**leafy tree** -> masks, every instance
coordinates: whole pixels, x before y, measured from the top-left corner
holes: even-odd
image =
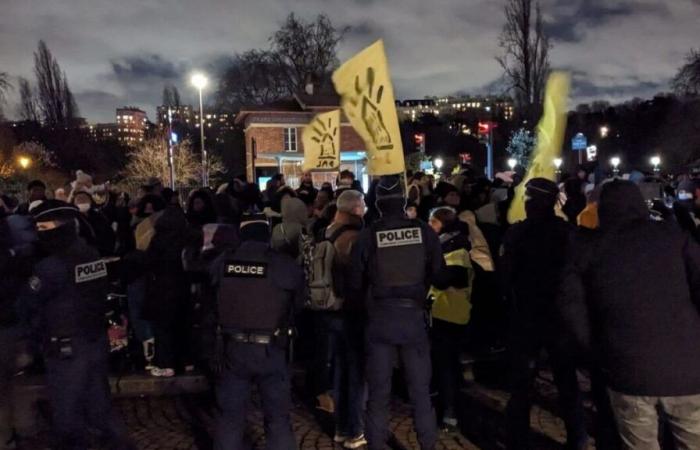
[[[539,115],[543,99],[546,80],[550,70],[549,53],[551,46],[549,38],[544,29],[541,7],[538,0],[507,0],[505,11],[506,22],[499,38],[499,45],[503,51],[502,55],[496,58],[501,66],[513,92],[519,114],[533,127]]]
[[[680,69],[672,81],[672,87],[679,95],[696,95],[700,94],[700,49],[691,51],[686,57],[685,63]]]
[[[536,144],[536,137],[528,130],[522,128],[513,132],[510,140],[506,148],[506,152],[517,161],[519,166],[526,168],[528,167],[530,160],[530,156]]]

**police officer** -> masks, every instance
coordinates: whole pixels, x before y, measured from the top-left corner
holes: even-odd
[[[501,260],[503,283],[509,302],[509,371],[511,396],[506,411],[508,432],[507,449],[529,449],[531,392],[541,350],[546,348],[558,392],[567,434],[567,449],[586,449],[587,441],[581,397],[576,376],[576,368],[570,349],[563,343],[565,334],[560,322],[556,307],[556,300],[566,257],[567,246],[572,230],[569,224],[555,215],[555,207],[559,194],[558,186],[552,181],[542,178],[534,178],[526,184],[526,220],[513,225],[505,235]]]
[[[369,392],[366,426],[366,432],[369,449],[384,449],[388,437],[389,409],[394,356],[397,351],[402,361],[414,412],[414,419],[420,445],[423,450],[434,449],[437,437],[436,419],[431,405],[430,394],[431,365],[426,308],[426,294],[431,283],[443,287],[440,280],[445,265],[437,235],[426,223],[413,219],[406,219],[404,212],[406,201],[401,180],[398,176],[382,177],[376,188],[376,206],[381,216],[379,220],[361,232],[353,252],[354,278],[350,280],[354,287],[368,289],[367,362],[367,373]]]
[[[108,343],[104,320],[104,305],[108,290],[106,265],[97,252],[78,237],[77,221],[79,212],[74,206],[57,200],[46,200],[29,211],[36,221],[38,240],[37,244],[43,256],[35,266],[22,301],[24,308],[29,311],[35,335],[39,339],[46,364],[48,394],[51,406],[56,445],[52,448],[65,449],[87,449],[89,444],[87,432],[88,426],[100,432],[108,448],[120,449],[135,448],[127,441],[125,427],[112,413],[108,376]]]
[[[216,260],[213,269],[213,280],[218,289],[218,322],[223,344],[224,367],[216,382],[216,395],[221,413],[216,426],[214,447],[219,450],[242,449],[245,424],[245,407],[248,401],[252,384],[258,384],[265,420],[266,448],[270,450],[289,450],[297,448],[290,422],[291,401],[289,376],[287,371],[286,350],[292,336],[292,320],[295,307],[300,307],[303,300],[304,273],[291,257],[272,250],[269,245],[270,233],[269,226],[264,216],[252,216],[243,220],[240,227],[241,246],[234,251],[229,250]]]

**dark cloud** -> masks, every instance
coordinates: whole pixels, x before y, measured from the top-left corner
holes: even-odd
[[[557,0],[558,3],[565,7],[566,12],[555,13],[551,19],[546,21],[545,28],[549,35],[555,40],[566,42],[577,42],[582,41],[587,33],[610,23],[627,18],[632,18],[648,14],[664,17],[669,17],[670,11],[665,3],[661,2],[647,3],[639,0]]]
[[[38,39],[45,39],[70,80],[82,113],[91,121],[114,120],[114,108],[127,104],[143,107],[152,117],[165,83],[176,84],[185,102],[196,102],[196,93],[188,83],[189,73],[196,68],[209,73],[215,89],[216,77],[234,55],[250,49],[270,47],[268,38],[292,11],[308,20],[323,12],[339,27],[351,26],[338,51],[342,62],[378,38],[384,38],[398,99],[457,93],[500,93],[500,68],[493,58],[499,53],[498,36],[503,24],[503,0],[238,0],[234,2],[219,0],[51,0],[0,0],[0,71],[7,71],[14,81],[19,76],[33,79],[32,58]],[[645,95],[657,85],[661,90],[683,61],[683,55],[697,44],[700,0],[541,0],[548,28],[553,37],[552,66],[567,67],[586,73],[575,80],[575,95]],[[18,100],[16,90],[8,94],[7,112],[13,111]],[[205,98],[213,98],[209,88]]]
[[[132,56],[116,59],[110,61],[114,76],[119,82],[129,83],[136,81],[156,79],[161,79],[165,81],[177,79],[182,76],[186,67],[164,59],[161,55],[153,54],[140,56]]]

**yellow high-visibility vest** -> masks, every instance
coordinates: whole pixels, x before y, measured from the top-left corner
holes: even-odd
[[[469,322],[472,307],[471,300],[471,296],[474,276],[474,272],[469,253],[464,247],[444,254],[446,264],[449,266],[459,266],[467,268],[468,272],[468,286],[465,288],[455,288],[451,287],[445,290],[439,290],[431,286],[430,293],[434,298],[434,302],[432,308],[432,314],[434,318],[461,325],[465,325]]]

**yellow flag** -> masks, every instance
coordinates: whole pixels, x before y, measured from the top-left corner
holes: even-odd
[[[340,166],[340,109],[322,113],[315,116],[309,125],[305,127],[302,133],[302,137],[304,152],[303,171],[337,170]]]
[[[553,72],[549,77],[546,87],[543,115],[537,127],[536,134],[536,146],[531,158],[530,166],[523,182],[516,188],[514,197],[508,213],[508,222],[513,223],[526,219],[524,202],[525,186],[530,179],[540,177],[556,181],[554,159],[560,156],[564,140],[567,118],[567,105],[570,86],[570,76],[564,72]]]
[[[336,89],[342,100],[342,106],[351,123],[366,144],[368,159],[368,174],[373,175],[384,175],[402,173],[405,169],[401,138],[392,85],[383,41],[379,40],[356,55],[335,71],[332,78]]]

